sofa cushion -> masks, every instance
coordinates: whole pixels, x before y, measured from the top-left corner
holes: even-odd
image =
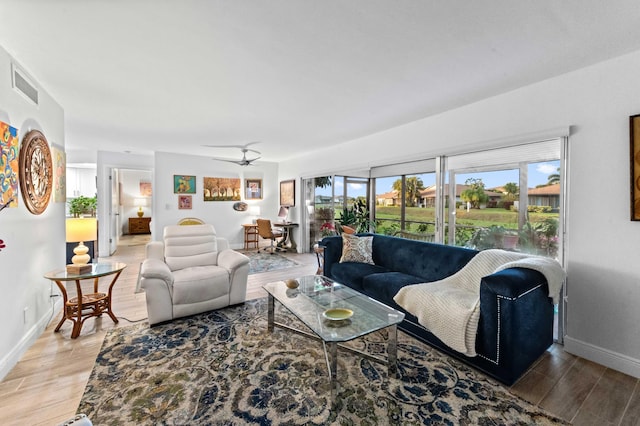
[[[472,258],[477,254],[477,250],[426,242],[376,234],[373,240],[373,259],[375,264],[383,266],[391,271],[401,272],[423,278],[422,282],[429,282],[442,279],[453,274],[463,267]]]
[[[393,298],[401,288],[407,285],[415,284],[425,282],[422,278],[411,275],[398,272],[386,272],[382,273],[375,273],[368,275],[363,279],[362,288],[363,293],[397,309],[398,307]]]
[[[386,272],[390,272],[386,268],[376,265],[366,263],[352,262],[344,262],[340,263],[334,264],[331,271],[332,273],[332,279],[338,282],[349,286],[359,291],[363,291],[363,278],[369,275]]]
[[[361,237],[344,233],[342,234],[343,244],[342,255],[340,259],[340,263],[345,262],[357,262],[370,264],[374,264],[372,256],[372,248],[373,236],[367,236]]]
[[[230,289],[229,275],[228,271],[224,268],[216,266],[198,266],[174,271],[173,300],[173,305],[194,303],[214,299],[229,293]]]

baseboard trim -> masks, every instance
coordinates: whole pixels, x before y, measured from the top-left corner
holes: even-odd
[[[564,350],[570,353],[581,357],[637,378],[640,378],[640,360],[584,342],[565,335],[564,340]]]
[[[57,297],[56,301],[34,325],[27,331],[19,342],[4,358],[0,360],[0,380],[3,380],[11,370],[19,361],[24,354],[35,342],[38,338],[45,330],[48,324],[55,314],[61,311],[63,302],[61,297]]]

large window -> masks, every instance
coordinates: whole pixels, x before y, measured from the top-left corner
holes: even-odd
[[[562,139],[547,141],[456,156],[447,158],[447,183],[445,190],[451,200],[455,199],[455,206],[450,201],[445,208],[445,240],[450,244],[472,247],[478,249],[499,248],[542,255],[560,259],[561,213],[561,157]]]
[[[304,202],[306,207],[303,213],[303,226],[306,231],[302,235],[304,246],[311,250],[315,244],[325,236],[339,231],[342,224],[352,226],[362,232],[370,230],[368,225],[372,223],[370,219],[370,205],[368,195],[370,193],[369,178],[341,176],[326,176],[307,179],[303,179]]]
[[[417,174],[375,178],[376,193],[375,212],[376,232],[391,235],[401,235],[430,240],[434,240],[436,229],[435,216],[436,212],[435,197],[435,173],[423,173]]]

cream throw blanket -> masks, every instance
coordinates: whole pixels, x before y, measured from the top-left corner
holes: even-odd
[[[558,303],[560,291],[565,277],[565,272],[557,261],[547,258],[495,249],[481,251],[475,256],[460,270],[454,274],[439,281],[405,286],[394,297],[395,302],[415,316],[422,325],[451,348],[468,356],[476,356],[475,342],[480,312],[479,296],[481,278],[507,268],[518,267],[533,269],[542,273],[548,279],[549,295],[554,303]]]

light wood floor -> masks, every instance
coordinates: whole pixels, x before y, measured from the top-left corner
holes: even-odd
[[[56,425],[75,414],[105,334],[109,329],[126,326],[146,318],[145,293],[134,294],[139,265],[144,256],[144,239],[124,237],[115,255],[104,260],[121,261],[128,264],[114,289],[113,311],[121,319],[117,325],[108,317],[87,320],[78,339],[70,340],[71,324],[68,320],[58,334],[53,330],[59,319],[59,315],[53,318],[49,326],[0,384],[0,425]],[[553,345],[538,361],[509,391],[576,425],[640,425],[640,385],[639,380],[564,352],[561,345]],[[290,269],[273,271],[249,276],[247,298],[252,299],[267,296],[261,288],[264,283],[315,273],[317,267],[315,254],[286,254],[301,265]]]

